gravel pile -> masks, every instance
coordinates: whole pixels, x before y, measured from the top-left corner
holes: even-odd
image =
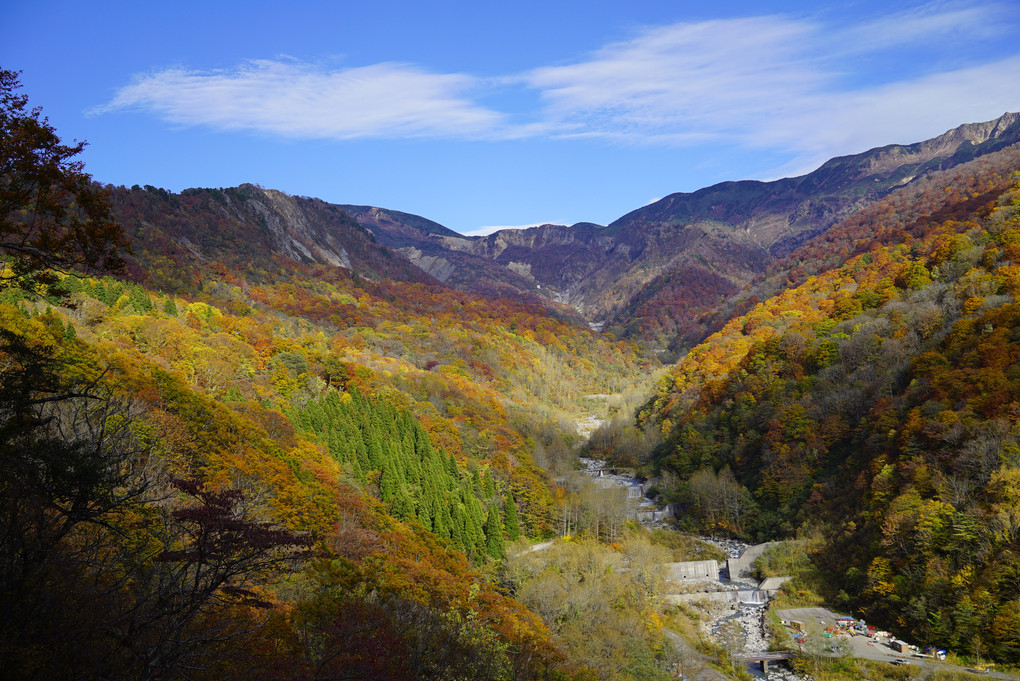
[[[770,665],[766,678],[770,681],[813,681],[813,677],[807,676],[808,677],[799,676],[785,667],[778,665]]]
[[[723,638],[723,628],[728,621],[736,620],[741,625],[742,633],[742,653],[747,654],[768,650],[768,644],[767,637],[765,632],[764,607],[753,607],[741,606],[737,608],[727,608],[713,613],[712,621],[709,627],[712,638],[718,643],[725,645]]]
[[[750,544],[741,541],[730,539],[723,539],[707,537],[697,537],[701,540],[723,550],[730,558],[738,558],[749,548]]]
[[[754,607],[750,608],[742,608],[739,618],[744,630],[745,638],[744,648],[745,654],[768,650],[768,643],[765,626],[765,607]]]

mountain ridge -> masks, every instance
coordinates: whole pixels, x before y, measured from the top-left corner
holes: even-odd
[[[746,180],[726,181],[688,193],[678,192],[625,214],[605,226],[584,222],[569,226],[549,224],[517,230],[500,230],[484,236],[465,236],[422,216],[384,208],[351,204],[334,204],[243,184],[235,190],[184,190],[182,197],[205,191],[228,197],[205,205],[242,222],[259,223],[255,236],[276,255],[301,263],[343,267],[377,277],[440,282],[454,288],[493,297],[514,297],[543,302],[559,312],[662,349],[678,335],[690,335],[699,317],[775,263],[843,219],[880,198],[927,175],[1020,142],[1020,113],[1007,113],[992,121],[960,125],[934,138],[906,145],[894,144],[831,159],[806,175],[770,181]],[[178,227],[177,245],[201,254],[211,237]],[[206,219],[207,229],[216,235],[224,227]]]
[[[995,120],[961,125],[933,138],[911,144],[890,144],[853,155],[834,157],[806,175],[770,181],[740,180],[723,182],[688,193],[675,193],[626,214],[605,226],[583,223],[571,226],[545,225],[519,230],[501,230],[482,237],[419,232],[419,242],[402,244],[413,260],[433,274],[439,262],[445,269],[440,278],[461,289],[480,290],[492,279],[521,291],[573,306],[590,322],[602,322],[618,333],[661,345],[665,336],[687,327],[719,298],[709,291],[692,289],[698,278],[711,276],[720,292],[743,287],[767,267],[859,209],[926,174],[946,169],[1020,141],[1020,114],[1007,112]],[[648,310],[664,297],[696,301],[673,319],[664,319]],[[393,239],[394,227],[367,220],[362,213],[353,216],[381,240]],[[504,273],[490,268],[452,276],[457,267],[480,263],[478,257],[502,266]]]
[[[145,250],[128,259],[135,277],[167,292],[186,290],[202,279],[201,272],[210,262],[225,270],[246,273],[256,281],[283,276],[289,268],[315,266],[338,268],[372,279],[391,279],[408,282],[431,283],[437,280],[376,240],[373,235],[338,207],[318,199],[298,197],[246,183],[234,188],[190,188],[176,194],[155,187],[109,188],[115,218],[134,242]]]

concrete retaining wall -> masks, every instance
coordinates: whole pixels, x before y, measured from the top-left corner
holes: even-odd
[[[719,578],[719,569],[717,561],[707,560],[705,561],[693,561],[668,563],[664,565],[666,579],[675,582],[681,582],[687,580],[710,580],[717,581]]]
[[[639,511],[635,514],[638,522],[655,522],[671,518],[673,517],[672,509],[669,506],[664,509],[649,511]]]
[[[751,568],[754,562],[770,547],[781,542],[769,542],[749,547],[739,558],[731,558],[727,560],[727,571],[730,579],[734,579],[747,578],[751,577]]]
[[[721,602],[735,604],[749,604],[762,605],[767,601],[764,593],[757,590],[743,589],[741,590],[727,590],[664,595],[662,600],[667,603],[706,601]]]
[[[777,595],[782,585],[791,580],[793,577],[773,577],[763,580],[759,585],[758,589],[768,594],[769,599]]]
[[[666,595],[662,597],[662,601],[668,604],[674,604],[701,601],[726,602],[735,604],[738,603],[738,591],[715,591],[717,592],[699,593],[673,594]]]

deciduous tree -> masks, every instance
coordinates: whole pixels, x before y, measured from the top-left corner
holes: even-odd
[[[68,294],[57,273],[80,269],[120,270],[125,264],[120,254],[128,245],[119,226],[113,222],[106,192],[92,181],[78,157],[86,143],[63,144],[39,108],[28,109],[28,97],[19,93],[18,73],[0,69],[0,254],[7,266],[0,275],[0,285],[38,292],[44,286],[48,295],[63,298]]]

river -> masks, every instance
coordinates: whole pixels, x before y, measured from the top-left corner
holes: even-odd
[[[721,579],[713,583],[721,590],[736,588],[740,594],[732,603],[706,602],[698,608],[702,611],[705,633],[715,642],[731,650],[731,655],[749,655],[768,650],[769,644],[765,616],[767,605],[764,599],[758,598],[757,582],[734,575],[734,579]],[[632,504],[632,513],[642,525],[667,529],[672,526],[665,521],[673,517],[669,509],[662,509],[651,499],[644,495],[646,487],[634,476],[607,466],[607,462],[599,459],[581,458],[582,469],[604,487],[622,487],[628,490],[628,498]],[[736,540],[698,537],[703,541],[717,546],[731,558],[738,558],[752,547],[747,543]],[[771,681],[797,681],[797,676],[776,664],[771,665],[767,677],[756,664],[748,664],[748,671],[757,678],[767,678]],[[726,626],[733,621],[737,626]]]
[[[626,489],[630,507],[629,516],[647,527],[666,527],[665,521],[673,516],[669,507],[661,508],[651,499],[645,495],[646,486],[633,475],[619,472],[619,469],[607,468],[608,462],[604,460],[581,457],[580,461],[584,471],[594,479],[598,485],[606,488],[615,487],[621,487]]]

